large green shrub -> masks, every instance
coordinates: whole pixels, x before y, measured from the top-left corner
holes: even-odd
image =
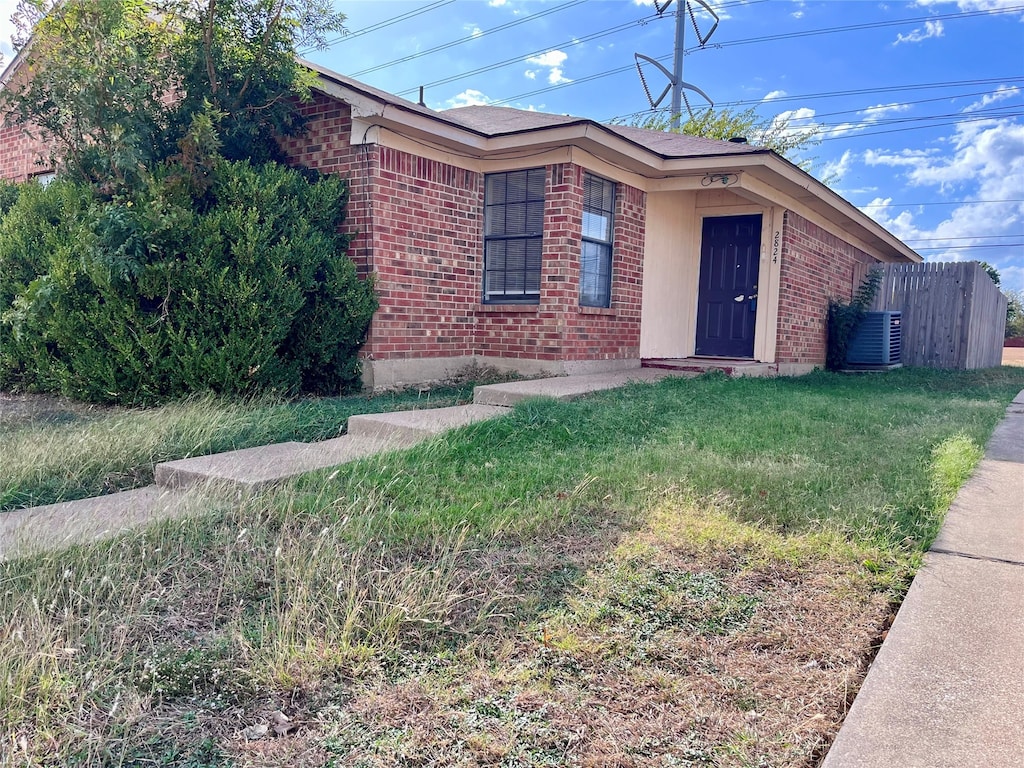
[[[849,303],[833,299],[829,301],[827,319],[827,348],[826,369],[834,371],[841,370],[846,367],[847,353],[860,324],[878,292],[885,272],[877,266],[869,271]]]
[[[98,402],[149,403],[196,391],[242,394],[260,391],[338,393],[358,381],[357,353],[376,305],[371,285],[359,279],[345,252],[348,240],[338,233],[347,200],[347,183],[334,177],[308,181],[301,172],[281,166],[217,161],[211,172],[208,186],[197,199],[177,166],[164,167],[135,197],[104,200],[84,185],[59,180],[45,189],[27,185],[0,224],[0,386],[19,386]]]

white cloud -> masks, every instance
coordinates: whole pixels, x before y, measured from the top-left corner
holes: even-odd
[[[1000,11],[1012,8],[1018,10],[1022,4],[1017,0],[916,0],[915,5],[928,8],[944,5],[950,5],[954,4],[962,11]]]
[[[489,0],[488,5],[492,7],[499,7],[503,6],[507,4],[507,0]]]
[[[458,107],[484,105],[489,105],[494,101],[478,90],[474,89],[467,89],[446,102],[447,107],[451,108]]]
[[[834,184],[842,180],[849,171],[853,163],[854,156],[851,150],[846,150],[839,159],[825,163],[821,169],[819,176],[827,183]]]
[[[891,206],[892,198],[873,200],[879,207],[867,207],[866,212],[912,246],[919,246],[929,261],[986,260],[1001,271],[1005,288],[1024,289],[1024,257],[1019,246],[1003,245],[1012,242],[1019,242],[1024,231],[1024,203],[1019,202],[1024,184],[1024,124],[1005,119],[960,123],[943,144],[948,150],[869,151],[864,157],[868,165],[887,166],[898,170],[897,176],[912,186],[935,187],[939,195],[945,194],[957,202],[946,217],[935,226],[919,224],[920,211]],[[1001,247],[967,248],[963,246],[993,244]]]
[[[877,122],[888,115],[906,111],[909,109],[909,105],[898,103],[890,103],[888,104],[882,104],[869,107],[862,111],[861,114],[865,121],[872,123]]]
[[[788,95],[786,91],[782,90],[774,90],[766,94],[762,99],[762,101],[765,102],[784,97]]]
[[[473,37],[480,37],[483,33],[482,29],[477,25],[473,24],[467,24],[463,25],[463,29],[469,33]]]
[[[977,111],[986,107],[993,103],[1007,99],[1018,95],[1022,92],[1017,86],[1011,86],[1001,85],[997,90],[990,94],[985,94],[980,101],[973,103],[962,111],[966,113]]]
[[[803,107],[795,110],[784,111],[774,117],[768,130],[768,134],[775,134],[786,136],[796,133],[802,133],[810,129],[818,129],[818,124],[814,119],[816,112],[810,108]]]
[[[564,52],[556,49],[537,56],[528,57],[526,61],[531,64],[541,67],[548,68],[548,82],[553,85],[571,82],[572,81],[564,76],[562,66],[569,56]],[[530,79],[535,79],[537,73],[533,70],[533,74],[527,74]],[[527,69],[527,73],[531,71]]]
[[[15,30],[15,28],[10,19],[16,10],[17,6],[17,0],[0,0],[0,53],[3,57],[3,66],[9,64],[14,52],[11,42],[11,37]]]
[[[920,28],[915,29],[907,35],[898,34],[897,39],[892,45],[898,45],[902,43],[917,43],[932,38],[944,37],[944,28],[941,21],[926,21],[924,29]]]
[[[568,56],[566,53],[560,50],[552,50],[540,55],[527,58],[528,62],[539,66],[548,67],[559,67],[565,62]]]
[[[848,122],[837,125],[828,130],[828,136],[833,137],[865,129],[892,115],[909,110],[910,106],[906,104],[896,103],[874,105],[858,112],[860,118],[859,122]]]

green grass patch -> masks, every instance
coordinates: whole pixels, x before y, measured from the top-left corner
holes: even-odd
[[[471,400],[473,383],[436,388],[426,393],[408,392],[285,401],[270,398],[239,401],[205,395],[150,409],[88,408],[46,399],[46,407],[33,411],[31,403],[21,402],[19,411],[6,418],[5,403],[0,403],[0,511],[89,497],[150,485],[156,463],[284,441],[314,442],[343,435],[349,415],[452,405]]]
[[[477,424],[417,446],[307,476],[276,490],[99,543],[2,563],[0,576],[0,738],[25,765],[352,765],[441,764],[455,754],[467,765],[744,765],[813,766],[837,728],[885,621],[1009,400],[1024,387],[1024,369],[967,373],[900,370],[881,376],[812,375],[798,379],[734,380],[713,376],[626,388],[571,403],[526,401],[505,418]],[[283,731],[256,737],[260,724]]]

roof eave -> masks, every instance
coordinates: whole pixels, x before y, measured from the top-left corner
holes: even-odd
[[[541,126],[490,135],[448,118],[443,114],[395,97],[389,99],[383,94],[334,77],[330,71],[312,65],[324,85],[319,89],[328,95],[342,98],[352,106],[354,120],[363,121],[368,127],[381,126],[432,146],[475,158],[521,157],[523,151],[542,151],[572,144],[612,164],[649,179],[661,179],[711,172],[744,171],[827,218],[838,226],[898,260],[921,262],[922,257],[851,203],[812,176],[772,150],[753,147],[740,151],[684,156],[671,156],[659,153],[592,120],[582,118],[552,126]]]

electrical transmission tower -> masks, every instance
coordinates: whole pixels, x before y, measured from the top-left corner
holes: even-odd
[[[672,73],[653,58],[636,52],[635,59],[638,73],[652,110],[659,106],[667,94],[671,91],[671,128],[676,131],[681,125],[681,110],[684,103],[691,118],[693,113],[685,93],[686,89],[701,95],[708,103],[713,105],[712,100],[698,87],[683,81],[684,38],[685,32],[685,17],[689,16],[700,47],[704,47],[717,28],[720,19],[708,3],[703,0],[676,0],[675,19],[674,59]],[[654,66],[667,77],[668,83],[657,98],[653,98],[641,65],[642,61]],[[693,8],[694,1],[715,19],[713,24],[706,34],[700,31]],[[662,17],[675,0],[655,0],[655,8]]]

